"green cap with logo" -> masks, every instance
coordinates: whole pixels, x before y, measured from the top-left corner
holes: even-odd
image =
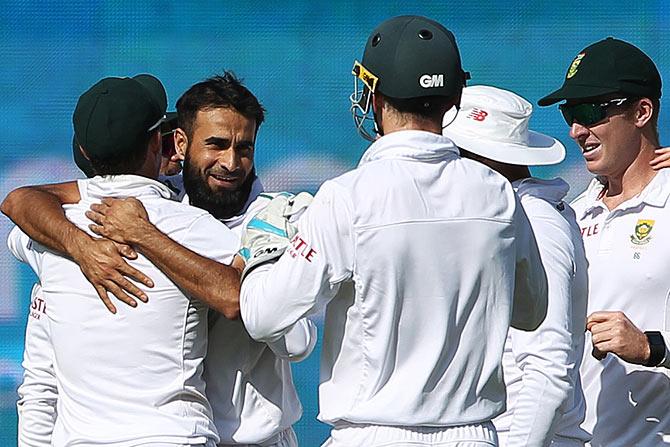
[[[655,64],[647,55],[634,45],[618,39],[609,37],[587,47],[576,56],[569,67],[562,87],[554,92],[542,98],[537,102],[541,106],[547,106],[563,100],[589,98],[612,94],[619,94],[657,99],[661,97],[661,77]]]
[[[146,144],[149,134],[158,128],[164,120],[167,106],[167,96],[161,81],[149,74],[143,74],[130,78],[109,77],[102,79],[80,96],[73,115],[74,130],[76,142],[92,157],[105,158],[132,153]]]
[[[384,22],[373,31],[367,41],[362,62],[363,66],[378,78],[377,90],[390,97],[405,99],[432,95],[451,97],[460,91],[469,75],[462,70],[460,56],[454,35],[438,22],[419,16],[398,16]]]

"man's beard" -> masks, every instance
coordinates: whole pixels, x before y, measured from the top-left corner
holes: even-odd
[[[183,176],[184,187],[189,199],[189,203],[193,206],[206,210],[217,219],[225,219],[233,217],[237,215],[241,212],[249,197],[254,180],[256,179],[255,168],[253,168],[241,186],[237,189],[232,191],[220,190],[216,192],[208,185],[206,177],[202,177],[187,155],[184,161]]]

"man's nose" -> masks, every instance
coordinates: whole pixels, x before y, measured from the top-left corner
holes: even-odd
[[[239,161],[239,157],[237,156],[236,151],[231,148],[219,152],[220,153],[217,162],[221,166],[230,172],[233,172],[239,169],[240,165]]]
[[[581,138],[588,136],[589,132],[589,128],[585,126],[576,122],[574,122],[571,126],[569,134],[571,138],[575,140],[579,140]]]

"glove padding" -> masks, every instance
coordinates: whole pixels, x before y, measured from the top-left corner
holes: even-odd
[[[242,281],[253,268],[262,264],[276,260],[281,256],[289,245],[291,239],[297,232],[297,227],[293,224],[309,205],[313,198],[310,193],[302,192],[296,195],[284,192],[279,193],[262,194],[262,196],[271,198],[270,203],[250,220],[242,236],[242,246],[239,253],[246,263],[242,275]]]

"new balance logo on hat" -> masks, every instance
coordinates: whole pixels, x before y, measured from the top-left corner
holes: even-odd
[[[423,74],[419,79],[419,83],[423,88],[444,87],[444,74]]]

